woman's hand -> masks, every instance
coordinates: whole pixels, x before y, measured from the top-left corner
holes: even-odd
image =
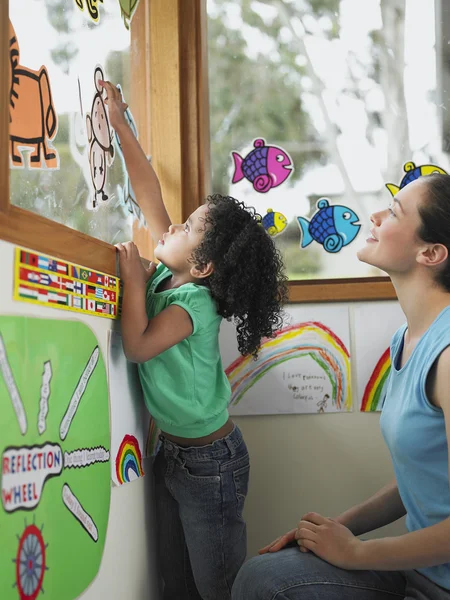
[[[359,557],[362,549],[363,542],[354,536],[350,530],[346,527],[329,518],[316,513],[307,513],[299,523],[295,534],[295,538],[301,550],[309,550],[318,556],[331,564],[344,569],[357,569]]]
[[[294,528],[288,532],[282,535],[277,538],[272,542],[258,551],[258,554],[264,554],[268,552],[276,552],[282,549],[296,540],[295,534],[298,530]]]
[[[104,101],[108,108],[108,113],[110,124],[116,131],[121,127],[128,125],[124,114],[128,106],[123,100],[122,95],[118,88],[110,82],[108,81],[99,80],[99,84],[105,89],[107,94]]]
[[[152,261],[147,269],[142,265],[138,249],[136,245],[130,241],[124,243],[120,243],[116,245],[117,250],[119,254],[120,278],[123,280],[125,286],[131,283],[135,283],[144,287],[150,278],[156,271],[156,265]]]

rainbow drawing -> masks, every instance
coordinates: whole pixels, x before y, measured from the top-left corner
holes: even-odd
[[[230,403],[235,406],[240,402],[244,395],[256,382],[267,374],[269,370],[286,361],[303,357],[310,357],[321,367],[331,383],[332,391],[332,402],[338,410],[351,410],[350,367],[350,358],[348,350],[338,336],[322,323],[314,321],[307,321],[285,327],[272,338],[264,338],[258,358],[255,362],[252,356],[241,356],[230,365],[225,371],[230,382],[232,395]]]
[[[390,348],[388,347],[382,355],[377,364],[366,386],[361,405],[360,411],[367,412],[372,412],[381,410],[384,393],[385,385],[388,379],[391,367],[390,354]]]
[[[142,458],[141,453],[137,439],[132,435],[127,434],[123,439],[116,456],[116,474],[119,485],[129,482],[144,475],[142,464]]]

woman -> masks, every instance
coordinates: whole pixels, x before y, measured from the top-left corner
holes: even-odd
[[[398,192],[388,209],[372,214],[370,235],[364,248],[359,251],[357,258],[388,272],[408,322],[393,335],[391,346],[392,367],[381,418],[382,433],[391,453],[396,479],[365,502],[350,509],[333,519],[314,513],[306,514],[295,528],[259,551],[261,556],[252,559],[241,569],[233,588],[232,600],[390,600],[397,598],[428,600],[450,600],[450,498],[448,456],[450,426],[450,175],[435,174],[416,180]],[[363,541],[357,537],[394,521],[406,514],[407,533],[401,536]]]

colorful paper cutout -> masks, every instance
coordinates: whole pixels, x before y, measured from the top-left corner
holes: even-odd
[[[389,183],[385,184],[387,188],[390,192],[392,196],[395,196],[397,192],[408,184],[422,176],[427,175],[434,173],[447,174],[447,172],[441,168],[435,165],[430,164],[422,165],[417,167],[413,161],[405,163],[403,168],[406,174],[403,178],[399,186]]]
[[[114,158],[114,149],[112,143],[113,133],[110,127],[104,99],[106,92],[104,88],[98,84],[99,80],[104,80],[104,75],[102,67],[97,65],[94,72],[94,77],[95,93],[92,104],[91,112],[86,114],[86,124],[87,136],[89,144],[89,160],[92,184],[94,188],[94,192],[92,200],[92,209],[98,208],[98,195],[103,202],[109,199],[104,190],[107,178],[107,167],[112,165]]]
[[[9,22],[10,89],[9,94],[10,98],[9,119],[10,123],[9,132],[10,145],[9,149],[10,165],[15,168],[25,168],[23,153],[30,152],[28,167],[35,169],[59,169],[59,156],[57,151],[51,144],[57,134],[58,128],[58,117],[54,106],[47,69],[43,65],[38,72],[19,64],[20,56],[18,40],[11,22]]]
[[[233,184],[238,182],[245,178],[250,181],[257,192],[266,193],[271,189],[280,185],[287,180],[287,179],[294,170],[292,161],[288,153],[281,148],[276,146],[266,146],[263,138],[257,138],[253,143],[255,149],[249,152],[247,156],[243,158],[236,152],[232,152],[235,170],[232,181]]]
[[[126,29],[129,30],[131,21],[133,17],[137,7],[139,0],[119,0],[120,7],[121,11],[121,15],[123,18]]]
[[[111,491],[110,478],[108,387],[105,367],[96,336],[81,322],[23,317],[0,316],[0,452],[1,484],[0,529],[2,533],[0,552],[0,597],[4,600],[32,600],[50,590],[51,597],[71,600],[79,597],[96,576],[101,562],[106,535]],[[42,401],[44,397],[47,408],[44,427],[42,427]],[[19,399],[22,410],[17,411]]]
[[[137,478],[144,476],[144,471],[142,465],[142,456],[137,439],[131,435],[126,435],[123,440],[119,448],[115,461],[117,482],[121,484],[132,481]]]
[[[119,315],[119,279],[109,275],[91,270],[45,255],[40,255],[17,247],[15,252],[14,285],[13,296],[14,300],[81,313],[113,319],[117,319]]]
[[[122,192],[123,194],[123,203],[126,208],[127,206],[128,211],[141,225],[145,226],[146,224],[145,218],[138,204],[130,182],[124,158],[120,140],[120,139],[116,131],[114,135],[117,147],[122,160],[125,173],[125,181]],[[130,109],[127,107],[124,113],[126,119],[134,135],[138,140],[138,132],[137,127]],[[121,94],[123,103],[125,103],[123,92],[119,83],[117,86]]]
[[[354,211],[347,207],[340,205],[330,205],[329,200],[324,197],[317,202],[317,211],[310,221],[303,217],[297,217],[302,236],[301,243],[301,247],[305,248],[314,241],[322,245],[327,252],[332,253],[336,253],[349,244],[355,239],[361,226],[358,222],[359,218]]]
[[[281,213],[269,208],[266,214],[262,219],[262,225],[269,235],[274,236],[278,235],[283,232],[286,227],[288,222],[285,216]]]
[[[88,16],[96,23],[100,22],[99,21],[100,14],[98,6],[99,2],[103,4],[103,0],[74,0],[79,9],[84,13],[84,3],[85,3],[87,11]]]

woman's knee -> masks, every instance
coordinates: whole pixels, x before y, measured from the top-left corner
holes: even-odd
[[[264,556],[257,556],[246,562],[241,568],[234,582],[232,590],[232,600],[256,600],[264,597],[264,585],[261,578],[265,571],[265,564],[267,561]]]
[[[339,599],[359,598],[367,600],[402,597],[405,585],[404,577],[400,572],[350,571],[337,568],[311,553],[302,553],[296,548],[288,548],[276,553],[268,553],[249,560],[239,572],[232,590],[232,600],[316,600],[320,598]]]
[[[232,595],[232,600],[271,600],[275,598],[280,600],[289,597],[284,595],[284,591],[296,582],[301,582],[304,578],[304,574],[308,572],[310,568],[307,564],[309,556],[301,554],[297,548],[289,548],[276,553],[269,553],[250,559],[240,570],[233,586]]]

